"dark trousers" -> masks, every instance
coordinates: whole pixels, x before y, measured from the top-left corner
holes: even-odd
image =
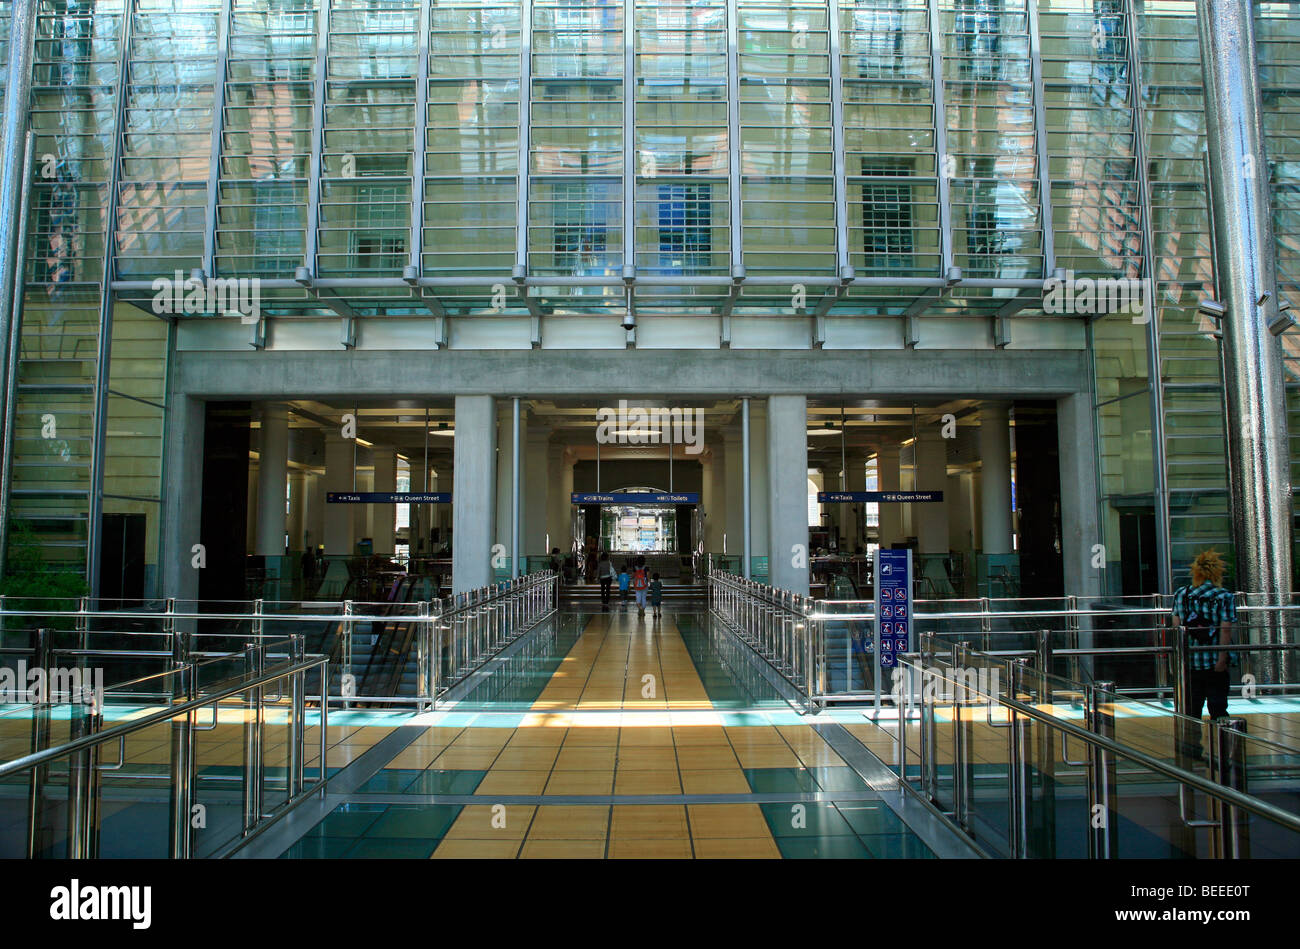
[[[602,604],[608,605],[611,596],[612,578],[608,577],[600,577],[601,596]]]
[[[1229,671],[1218,672],[1212,670],[1191,670],[1188,680],[1188,689],[1182,714],[1196,720],[1196,725],[1187,724],[1188,733],[1183,742],[1183,750],[1195,756],[1201,754],[1201,721],[1203,707],[1207,705],[1211,721],[1227,715],[1229,687]]]

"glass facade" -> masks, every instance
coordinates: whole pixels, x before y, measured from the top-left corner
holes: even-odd
[[[1042,313],[1042,282],[1057,272],[1150,282],[1149,321],[1113,315],[1086,323],[1095,387],[1102,540],[1110,562],[1157,560],[1163,537],[1176,579],[1195,550],[1211,543],[1230,549],[1218,345],[1196,304],[1213,291],[1197,29],[1192,0],[359,0],[40,0],[30,109],[38,160],[31,179],[11,481],[12,516],[34,524],[48,557],[82,568],[96,519],[145,517],[150,565],[157,559],[171,322],[150,311],[153,281],[175,277],[258,278],[266,318],[357,316],[618,316],[626,310],[687,318],[802,316],[900,321],[909,316],[967,317],[981,325]],[[1300,69],[1300,4],[1258,2],[1256,12],[1282,292],[1293,300],[1300,289],[1300,143],[1294,82]],[[1152,592],[1155,582],[1144,566],[1133,578],[1107,571],[1116,592]],[[0,57],[7,58],[9,2],[0,2]],[[1286,338],[1291,379],[1297,346]]]

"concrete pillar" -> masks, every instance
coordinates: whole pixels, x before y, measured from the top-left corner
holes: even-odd
[[[546,532],[549,536],[551,548],[558,546],[566,555],[571,548],[571,492],[565,493],[563,489],[566,460],[566,448],[562,443],[554,442],[547,445],[545,456]]]
[[[168,489],[163,492],[161,525],[163,534],[160,559],[163,596],[192,601],[198,597],[200,569],[194,566],[195,546],[202,544],[201,519],[205,430],[205,406],[203,401],[172,390],[166,409],[167,418],[165,452],[166,470],[169,474]]]
[[[257,489],[255,554],[266,556],[282,556],[285,550],[286,516],[286,496],[288,468],[288,408],[282,404],[264,403],[261,407],[260,442]]]
[[[533,423],[529,428],[521,458],[524,468],[522,490],[521,531],[522,555],[547,555],[550,549],[547,545],[548,523],[548,495],[558,490],[559,485],[548,480],[549,443],[550,429]],[[550,546],[563,546],[553,539]]]
[[[985,403],[980,410],[979,447],[982,467],[981,490],[981,532],[984,554],[1009,554],[1013,551],[1012,534],[1009,408],[1006,403]]]
[[[351,492],[354,487],[354,442],[333,431],[327,431],[325,437],[325,463],[324,492]],[[324,513],[323,544],[328,555],[347,555],[353,553],[353,517],[350,509],[352,505],[326,502]]]
[[[743,556],[745,527],[743,513],[743,466],[741,434],[738,427],[730,428],[724,433],[725,515],[726,552],[729,558]],[[722,538],[718,538],[721,552]],[[736,573],[743,572],[738,565]]]
[[[841,526],[843,522],[842,512],[843,504],[825,504],[822,508],[826,515],[822,522],[831,537],[838,538],[837,543],[841,550],[843,546]],[[820,491],[831,492],[838,492],[844,490],[840,465],[838,462],[824,466],[820,471],[821,481]]]
[[[307,514],[305,520],[306,544],[315,547],[324,544],[325,530],[325,475],[312,472],[306,475],[306,487]]]
[[[497,403],[498,437],[496,449],[497,464],[496,473],[496,501],[495,542],[504,546],[507,558],[514,558],[512,530],[513,520],[512,492],[514,483],[513,460],[513,399],[503,399]],[[520,429],[520,464],[523,469],[529,422],[521,406]],[[520,514],[522,523],[523,509],[521,497]],[[521,494],[523,489],[521,470]]]
[[[352,516],[353,553],[357,541],[367,537],[373,538],[372,523],[372,506],[368,504],[349,504],[348,508]],[[369,459],[363,457],[361,452],[358,452],[355,482],[357,492],[366,492],[372,490],[373,480],[373,471],[367,463]]]
[[[766,478],[770,539],[769,582],[774,586],[806,595],[809,590],[809,573],[807,565],[808,524],[807,397],[782,395],[769,397],[766,416],[767,467]],[[794,567],[794,559],[801,545],[803,550],[802,567]]]
[[[865,502],[857,502],[849,504],[841,505],[840,528],[842,539],[842,549],[848,554],[853,554],[857,547],[864,544],[863,534],[865,521]],[[867,490],[866,481],[866,459],[862,455],[848,454],[846,463],[847,467],[843,478],[844,490],[850,492],[862,492]]]
[[[290,551],[301,551],[304,547],[304,533],[306,526],[307,497],[305,496],[309,474],[300,470],[289,471],[288,483],[289,487],[289,511],[287,523],[288,545]]]
[[[371,504],[372,536],[374,543],[374,552],[389,555],[394,553],[396,504]],[[397,461],[396,452],[391,448],[372,448],[373,466],[373,490],[377,492],[396,492]]]
[[[462,592],[488,585],[492,581],[491,550],[496,532],[497,411],[493,396],[456,396],[455,403],[453,518],[453,591]]]
[[[769,407],[764,399],[751,399],[750,444],[751,514],[751,554],[757,564],[762,562],[759,558],[769,557],[774,549],[770,541],[770,496]],[[806,424],[803,430],[804,444],[804,471],[802,481],[804,495],[803,520],[807,521],[807,507]],[[804,541],[806,545],[806,524]]]
[[[1101,543],[1098,516],[1098,486],[1094,449],[1096,436],[1092,400],[1087,393],[1077,393],[1057,401],[1058,444],[1061,490],[1061,521],[1064,591],[1067,595],[1092,596],[1102,593],[1102,570],[1092,567],[1093,545]],[[1111,556],[1105,559],[1119,560],[1116,554]]]
[[[723,532],[727,529],[728,491],[728,474],[725,440],[719,439],[712,444],[709,451],[709,466],[705,475],[710,494],[710,500],[705,506],[704,536],[706,552],[721,553]]]
[[[883,492],[901,490],[900,477],[901,451],[898,445],[882,444],[877,453],[877,471],[878,489]],[[903,539],[902,520],[903,504],[882,502],[879,506],[879,518],[878,541],[880,547],[889,548]]]
[[[947,491],[947,445],[940,432],[927,430],[920,433],[915,444],[917,462],[916,491]],[[948,516],[945,502],[935,503],[915,503],[913,510],[913,518],[917,528],[918,552],[922,554],[939,555],[948,553],[950,547],[948,533]]]

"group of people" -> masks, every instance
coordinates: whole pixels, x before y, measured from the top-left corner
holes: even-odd
[[[597,562],[596,577],[600,584],[603,611],[609,611],[613,584],[617,580],[620,596],[620,603],[627,603],[629,591],[634,594],[639,614],[645,614],[648,601],[653,616],[661,616],[663,586],[658,572],[650,573],[644,556],[639,556],[630,563],[625,561],[617,570],[608,552],[602,552]]]

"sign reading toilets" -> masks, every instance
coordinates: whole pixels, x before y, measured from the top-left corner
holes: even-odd
[[[892,669],[897,665],[897,654],[911,651],[912,603],[912,552],[908,550],[879,549],[876,554],[875,611],[877,620],[879,661],[881,668]]]

